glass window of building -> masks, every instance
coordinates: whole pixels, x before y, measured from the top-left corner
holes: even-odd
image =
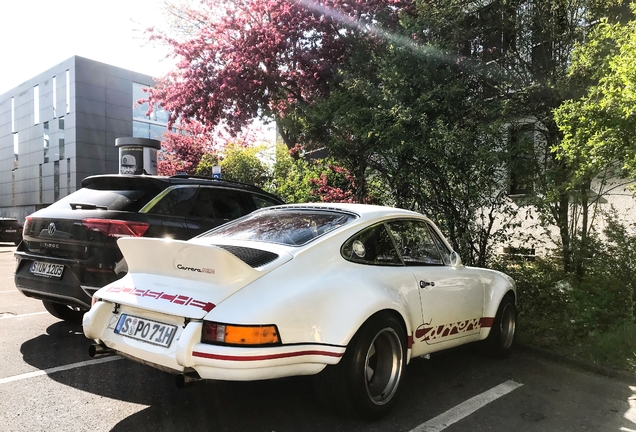
[[[66,113],[70,113],[70,70],[66,70]]]
[[[13,97],[11,99],[11,125],[12,133],[14,133],[16,132],[15,123],[15,101]]]
[[[19,144],[19,136],[18,132],[13,133],[14,155],[14,168],[17,168],[18,164]]]
[[[58,137],[59,141],[58,142],[59,160],[63,160],[65,157],[65,146],[64,121],[64,117],[60,117],[58,121]]]
[[[53,76],[53,81],[52,85],[53,89],[53,99],[52,103],[53,113],[53,118],[57,117],[56,107],[57,97],[57,87],[56,76]]]
[[[34,124],[39,124],[39,113],[40,109],[39,102],[39,86],[35,85],[33,90],[34,90],[33,94],[34,100]]]
[[[44,159],[44,163],[46,163],[50,160],[48,154],[50,146],[49,131],[49,122],[47,121],[43,123],[43,145]]]
[[[143,91],[143,88],[148,87],[138,83],[133,83],[133,118],[136,119],[150,120],[150,117],[146,115],[149,107],[148,103],[138,104],[137,102],[138,100],[147,98],[148,94]]]

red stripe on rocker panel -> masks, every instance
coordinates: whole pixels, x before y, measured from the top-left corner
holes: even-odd
[[[489,328],[493,326],[494,321],[494,317],[482,317],[480,320],[480,326],[485,328]]]
[[[277,359],[309,355],[318,355],[334,357],[342,357],[343,353],[336,353],[324,351],[310,350],[306,351],[302,351],[286,353],[262,355],[250,356],[244,356],[222,355],[193,351],[192,356],[217,360],[234,361],[256,361]]]

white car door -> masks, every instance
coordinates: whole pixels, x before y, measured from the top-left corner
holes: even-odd
[[[395,240],[398,249],[406,266],[413,272],[420,294],[423,322],[414,328],[413,355],[419,355],[460,345],[477,339],[480,331],[480,321],[483,315],[484,295],[484,287],[477,270],[465,267],[454,267],[450,265],[449,258],[450,252],[438,237],[436,231],[424,220],[398,220],[386,223],[388,228]]]

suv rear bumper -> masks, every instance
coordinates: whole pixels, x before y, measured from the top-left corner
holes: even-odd
[[[15,284],[17,289],[26,296],[42,300],[46,300],[87,309],[91,307],[92,295],[97,289],[119,278],[113,270],[99,270],[100,286],[94,286],[83,283],[78,276],[86,271],[86,263],[78,262],[74,260],[63,259],[31,255],[23,252],[16,251],[15,256],[17,260],[15,275]],[[31,264],[35,261],[64,265],[64,270],[61,277],[47,277],[36,275],[30,272]]]

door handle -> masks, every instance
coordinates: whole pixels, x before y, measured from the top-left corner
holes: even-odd
[[[420,284],[420,288],[424,288],[429,287],[427,286],[434,287],[435,285],[435,283],[433,282],[420,281],[419,286]]]

